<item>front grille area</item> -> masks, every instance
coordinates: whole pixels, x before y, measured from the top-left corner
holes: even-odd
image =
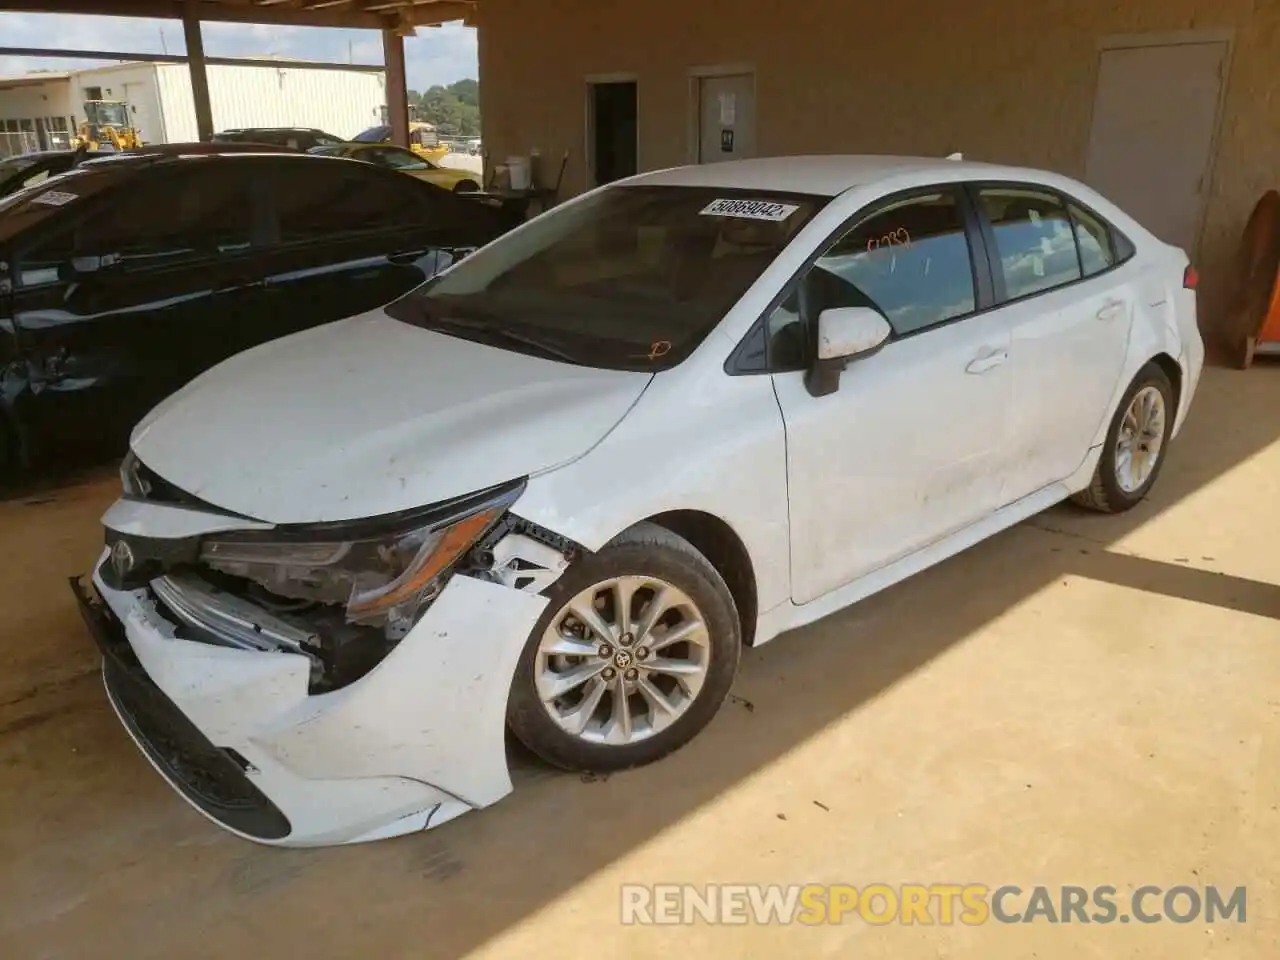
[[[107,691],[122,720],[166,779],[204,813],[232,830],[263,840],[277,840],[288,836],[292,829],[288,819],[247,777],[239,754],[219,748],[204,736],[151,679],[134,654],[125,637],[122,625],[91,587],[84,586],[78,579],[70,580],[82,615],[104,657],[103,670]]]

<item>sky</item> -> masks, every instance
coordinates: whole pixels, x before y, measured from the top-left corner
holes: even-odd
[[[128,52],[181,54],[186,51],[180,21],[54,14],[23,14],[0,11],[0,46],[87,49]],[[265,55],[325,61],[382,64],[381,36],[376,31],[222,23],[204,23],[202,29],[206,56],[234,57]],[[448,23],[440,28],[418,28],[417,36],[405,40],[408,87],[422,92],[433,84],[448,84],[460,79],[478,77],[475,29]],[[32,69],[62,69],[101,65],[102,61],[0,57],[0,76],[18,75]]]

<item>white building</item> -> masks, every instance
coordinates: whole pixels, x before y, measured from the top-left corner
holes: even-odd
[[[0,156],[62,145],[84,119],[84,100],[125,100],[144,143],[197,141],[198,137],[193,97],[187,65],[128,62],[85,70],[32,73],[0,79]],[[274,63],[269,65],[209,64],[207,72],[215,130],[243,127],[292,126],[317,128],[344,138],[379,123],[386,100],[384,73],[370,68],[322,68]]]

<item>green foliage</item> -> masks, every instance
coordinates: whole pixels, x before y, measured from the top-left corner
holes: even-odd
[[[415,107],[418,119],[435,125],[439,134],[446,137],[475,137],[480,135],[479,85],[475,79],[463,79],[447,86],[435,85],[423,93],[408,91],[409,103]]]

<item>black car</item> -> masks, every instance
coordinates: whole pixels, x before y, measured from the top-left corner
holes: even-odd
[[[313,147],[342,143],[344,139],[317,129],[296,127],[280,127],[276,128],[234,128],[214,134],[212,138],[213,142],[229,143],[250,142],[287,147],[305,152]]]
[[[114,155],[107,151],[69,150],[53,150],[29,153],[0,160],[0,199],[26,186],[32,185],[50,177],[67,171],[87,159]]]
[[[256,344],[384,305],[425,281],[453,260],[501,234],[509,222],[496,212],[394,171],[354,161],[289,153],[215,152],[207,145],[168,146],[89,161],[64,174],[0,202],[0,463],[21,468],[124,453],[130,429],[155,403],[218,361]],[[281,397],[281,403],[306,403],[305,398]]]

